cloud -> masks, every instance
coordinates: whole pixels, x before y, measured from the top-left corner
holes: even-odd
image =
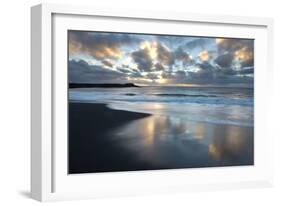
[[[143,75],[139,72],[135,71],[133,72],[128,74],[130,77],[135,78],[143,78]]]
[[[234,57],[233,53],[226,53],[224,54],[223,54],[217,57],[214,61],[220,66],[225,68],[226,67],[230,67],[233,61]]]
[[[211,70],[215,71],[217,68],[213,65],[210,63],[206,61],[205,62],[199,63],[198,63],[195,65],[203,70]]]
[[[192,56],[183,50],[182,47],[180,47],[174,51],[174,58],[181,61],[186,62],[191,62],[192,60]]]
[[[163,70],[166,68],[163,66],[170,66],[174,64],[176,59],[182,61],[186,63],[191,62],[192,58],[189,54],[185,52],[180,48],[179,47],[176,51],[172,51],[166,46],[160,42],[150,42],[146,41],[141,44],[141,48],[138,50],[131,53],[132,58],[138,66],[138,69],[142,71],[152,71],[153,69],[158,70]]]
[[[186,72],[182,70],[179,70],[174,72],[168,71],[163,71],[161,75],[162,78],[165,79],[166,82],[172,84],[176,84],[185,83],[187,79],[187,74]]]
[[[113,63],[110,61],[105,59],[105,60],[100,61],[104,64],[103,65],[110,67],[113,67]]]
[[[74,83],[110,83],[115,82],[113,83],[118,83],[126,81],[126,75],[123,73],[116,71],[108,69],[106,69],[102,67],[94,65],[90,65],[86,62],[82,60],[76,61],[75,60],[71,60],[68,64],[68,72],[69,82]]]
[[[146,78],[153,80],[159,79],[159,78],[158,74],[152,73],[148,73],[147,75],[146,73]]]
[[[158,41],[157,48],[158,60],[161,64],[168,65],[172,65],[174,63],[174,59],[173,54],[174,53],[170,52],[170,49],[164,45],[159,42]]]
[[[143,41],[142,43],[141,41],[140,48],[142,49],[146,49],[146,50],[149,55],[151,59],[156,59],[157,57],[157,42],[155,41]]]
[[[129,74],[133,71],[129,70],[127,67],[121,68],[123,67],[118,67],[117,70],[123,73]]]
[[[186,48],[191,50],[199,47],[201,49],[205,47],[206,45],[211,43],[212,41],[212,39],[210,38],[198,38],[196,39],[195,39],[186,43],[185,45],[185,49]]]
[[[123,45],[133,44],[139,42],[139,39],[127,34],[115,33],[97,33],[78,31],[69,31],[69,55],[82,54],[86,54],[91,56],[97,59],[112,58],[117,58],[121,57],[122,53],[120,47]]]
[[[253,66],[254,64],[254,44],[253,40],[245,39],[228,39],[218,38],[216,41],[218,49],[219,54],[221,54],[221,56],[217,57],[216,62],[223,67],[230,66],[233,61],[237,61],[240,62],[242,67],[246,67]],[[224,61],[223,58],[227,58]]]
[[[161,78],[168,79],[173,79],[174,77],[174,76],[171,71],[163,71],[161,75],[163,77]]]
[[[185,71],[179,70],[178,71],[177,70],[173,76],[175,80],[176,78],[176,81],[181,82],[185,80],[187,76],[187,73]]]
[[[217,77],[216,76],[216,80],[215,83],[218,84],[238,84],[252,87],[253,85],[253,79],[254,81],[253,77],[246,76],[230,75],[221,75]]]
[[[193,82],[200,83],[212,82],[216,76],[217,70],[214,66],[209,63],[210,62],[204,61],[206,62],[196,64],[196,66],[200,69],[196,72],[188,72],[188,80]]]
[[[243,75],[253,74],[253,67],[243,68],[241,70],[237,71],[230,68],[221,68],[211,63],[206,61],[206,62],[199,63],[192,65],[198,69],[195,71],[179,70],[175,72],[166,71],[162,73],[162,78],[165,78],[168,83],[175,84],[237,84],[241,83],[249,86],[253,84],[253,76],[245,76]]]
[[[154,69],[154,70],[158,71],[162,71],[165,70],[164,66],[160,63],[156,63]]]
[[[253,50],[253,40],[246,39],[242,39],[226,38],[218,38],[216,41],[217,45],[219,50],[222,50],[230,52],[234,52],[244,47],[246,47],[252,50]]]
[[[171,36],[143,35],[112,33],[69,31],[69,52],[70,56],[69,67],[69,79],[73,82],[108,82],[125,83],[129,81],[148,84],[157,83],[167,83],[178,84],[182,83],[199,84],[218,84],[245,83],[252,84],[253,80],[254,66],[254,41],[245,39],[203,38]],[[93,64],[88,63],[79,59],[85,59]],[[191,55],[194,55],[194,60]],[[77,59],[75,61],[70,59]]]
[[[241,65],[244,67],[252,66],[254,65],[254,61],[253,48],[247,47],[245,46],[240,49],[236,51],[235,50],[234,56],[236,60],[241,61]]]
[[[164,35],[159,35],[161,36],[156,36],[156,38],[158,42],[162,42],[166,44],[164,45],[172,46],[176,45],[183,44],[185,43],[187,38],[182,36],[165,35]]]
[[[138,67],[139,70],[144,71],[151,71],[152,69],[153,64],[152,59],[149,53],[149,49],[145,48],[144,49],[140,49],[131,53],[131,55],[133,59],[136,63]]]

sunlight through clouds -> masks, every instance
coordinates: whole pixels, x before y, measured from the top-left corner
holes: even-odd
[[[161,36],[149,34],[138,34],[95,32],[69,31],[69,62],[76,61],[76,65],[83,61],[89,63],[89,68],[92,68],[88,72],[92,78],[91,82],[101,81],[95,78],[95,70],[93,66],[99,66],[106,70],[108,77],[110,71],[115,70],[125,77],[110,80],[110,82],[121,82],[126,83],[130,81],[136,81],[135,83],[152,85],[163,84],[171,85],[186,84],[243,84],[253,84],[254,60],[253,40],[243,39],[203,37],[175,36]],[[78,75],[80,80],[85,75]]]
[[[156,59],[157,55],[157,43],[156,41],[148,42],[150,41],[145,41],[141,43],[140,48],[143,49],[147,49],[149,54],[152,59]]]
[[[208,51],[205,50],[199,53],[199,58],[203,61],[208,61],[209,59],[209,55]]]

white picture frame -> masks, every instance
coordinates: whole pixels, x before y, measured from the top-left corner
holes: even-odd
[[[270,97],[271,80],[273,76],[273,31],[273,20],[268,18],[246,17],[181,13],[117,10],[106,8],[94,8],[90,7],[50,4],[41,4],[31,8],[31,83],[31,91],[32,95],[31,104],[31,194],[32,198],[41,201],[46,201],[76,199],[155,193],[164,193],[211,190],[216,189],[230,189],[254,187],[267,187],[273,184],[273,154],[272,147],[273,137],[267,119],[267,110],[271,105]],[[204,35],[225,37],[251,37],[259,40],[255,48],[255,65],[258,69],[255,74],[255,165],[240,167],[184,169],[155,171],[126,172],[103,174],[90,174],[68,175],[64,166],[67,155],[67,149],[65,144],[66,126],[66,113],[62,111],[65,105],[65,101],[67,96],[65,86],[67,73],[65,67],[66,44],[57,42],[65,42],[65,30],[75,28],[90,30],[94,27],[91,22],[96,19],[102,19],[94,23],[101,29],[108,29],[111,24],[111,31],[129,30],[136,32],[153,32],[153,24],[160,24],[158,33],[165,32],[165,24],[175,28],[173,35],[181,32],[185,35],[187,31],[181,29],[185,24],[194,25],[194,34],[202,31]],[[136,23],[140,25],[148,24],[146,28],[132,26]],[[122,27],[113,26],[117,19]],[[58,71],[57,67],[64,68]],[[267,89],[263,86],[267,84]]]

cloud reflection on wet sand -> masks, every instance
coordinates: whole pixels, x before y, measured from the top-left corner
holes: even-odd
[[[238,126],[187,121],[181,118],[168,116],[152,115],[152,116],[138,120],[133,121],[119,128],[112,132],[115,136],[114,144],[117,144],[124,149],[131,151],[136,157],[136,161],[141,160],[162,168],[177,168],[194,167],[217,166],[242,165],[249,165],[253,164],[253,127],[244,127]]]

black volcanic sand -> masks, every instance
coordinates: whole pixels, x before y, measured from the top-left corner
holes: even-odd
[[[113,110],[109,108],[104,104],[80,103],[69,103],[69,141],[68,145],[69,153],[68,165],[69,165],[69,174],[80,173],[100,172],[121,171],[140,170],[144,168],[149,168],[154,169],[154,167],[143,162],[135,160],[128,151],[123,150],[112,144],[112,139],[114,135],[110,135],[110,131],[113,129],[123,125],[130,121],[150,116],[150,114]]]

